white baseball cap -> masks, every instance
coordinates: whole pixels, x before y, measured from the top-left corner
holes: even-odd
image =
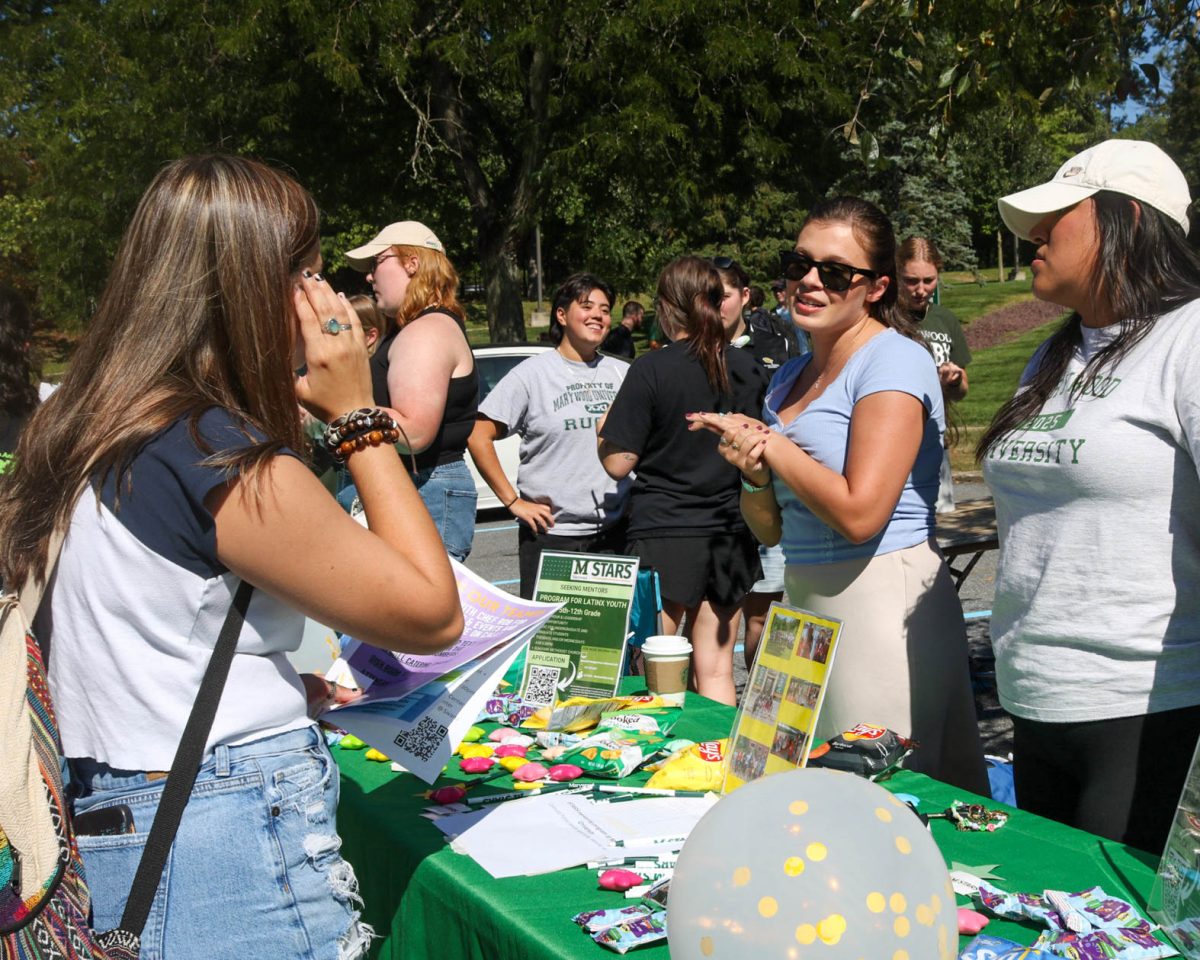
[[[374,268],[376,256],[395,245],[416,246],[444,252],[444,247],[436,235],[425,225],[417,221],[401,221],[389,225],[382,229],[376,237],[366,244],[345,253],[345,257],[352,268],[367,273]]]
[[[1125,194],[1158,210],[1180,224],[1186,236],[1189,228],[1188,211],[1191,201],[1187,180],[1179,168],[1166,153],[1153,143],[1135,140],[1109,139],[1089,148],[1066,161],[1049,182],[1000,198],[998,204],[1001,217],[1010,230],[1028,240],[1033,229],[1046,214],[1067,208],[1102,190]]]

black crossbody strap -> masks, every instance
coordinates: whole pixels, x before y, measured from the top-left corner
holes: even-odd
[[[148,917],[168,855],[200,767],[204,752],[246,615],[253,587],[244,580],[238,587],[230,610],[223,624],[173,761],[145,848],[142,854],[120,925],[121,929],[140,936]]]

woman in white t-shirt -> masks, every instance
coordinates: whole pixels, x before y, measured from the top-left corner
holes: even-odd
[[[241,580],[254,587],[202,763],[141,941],[142,960],[226,957],[352,958],[366,955],[371,930],[360,921],[354,872],[340,857],[336,825],[338,772],[311,715],[337,691],[319,677],[299,678],[285,656],[301,643],[305,615],[387,649],[420,653],[442,650],[459,638],[463,624],[456,586],[436,529],[392,445],[400,432],[389,415],[376,409],[347,424],[335,449],[346,462],[372,523],[370,531],[347,516],[302,461],[305,447],[296,400],[315,417],[336,426],[345,413],[372,407],[365,339],[354,309],[321,278],[317,208],[308,192],[281,172],[242,157],[204,156],[176,160],[156,177],[139,203],[116,255],[108,284],[60,389],[32,415],[0,494],[0,567],[7,585],[44,574],[51,531],[70,525],[35,627],[53,653],[48,672],[77,819],[91,810],[122,808],[129,831],[108,837],[77,831],[98,931],[117,927],[169,770],[223,620]]]
[[[631,479],[610,479],[594,455],[597,426],[624,379],[630,364],[598,353],[611,324],[612,288],[598,277],[583,273],[570,276],[555,292],[550,337],[556,348],[526,359],[505,375],[483,401],[467,446],[482,476],[518,522],[518,549],[521,597],[532,598],[542,550],[599,553],[619,553],[625,545],[623,520]],[[494,444],[512,432],[520,436],[520,462],[516,489],[504,474]]]
[[[1200,730],[1200,390],[1200,259],[1187,242],[1190,198],[1184,174],[1158,147],[1146,142],[1110,139],[1068,160],[1050,182],[999,200],[1001,214],[1009,228],[1038,247],[1031,266],[1036,297],[1071,308],[1072,315],[1035,353],[1016,395],[1000,410],[978,445],[986,479],[995,496],[1001,549],[992,627],[1001,704],[1013,715],[1016,792],[1023,808],[1155,853],[1161,851]]]

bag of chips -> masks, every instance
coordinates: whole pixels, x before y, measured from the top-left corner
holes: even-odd
[[[676,753],[662,763],[648,782],[647,787],[691,791],[719,791],[723,785],[725,761],[729,740],[725,739],[695,743]]]
[[[903,738],[887,728],[870,724],[861,723],[812,750],[809,755],[808,766],[839,770],[853,773],[871,780],[877,779],[901,765],[917,746],[917,742]]]

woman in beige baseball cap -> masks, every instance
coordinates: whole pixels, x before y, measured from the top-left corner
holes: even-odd
[[[1001,549],[992,627],[1000,701],[1013,717],[1016,790],[1021,807],[1155,853],[1162,849],[1200,730],[1200,285],[1200,258],[1187,241],[1191,200],[1184,175],[1162,150],[1148,142],[1109,139],[1067,160],[1049,182],[999,199],[1000,214],[1011,230],[1034,243],[1033,293],[1072,312],[1032,357],[1015,396],[1002,407],[978,444],[985,477],[995,497]]]
[[[472,352],[466,337],[464,309],[457,300],[458,276],[435,233],[418,221],[403,221],[386,226],[368,243],[344,254],[351,266],[365,273],[375,292],[377,306],[395,322],[370,359],[375,403],[391,409],[411,444],[413,480],[435,522],[449,554],[461,562],[469,554],[473,538],[476,502],[475,486],[462,456],[475,421],[478,403],[478,381]]]

